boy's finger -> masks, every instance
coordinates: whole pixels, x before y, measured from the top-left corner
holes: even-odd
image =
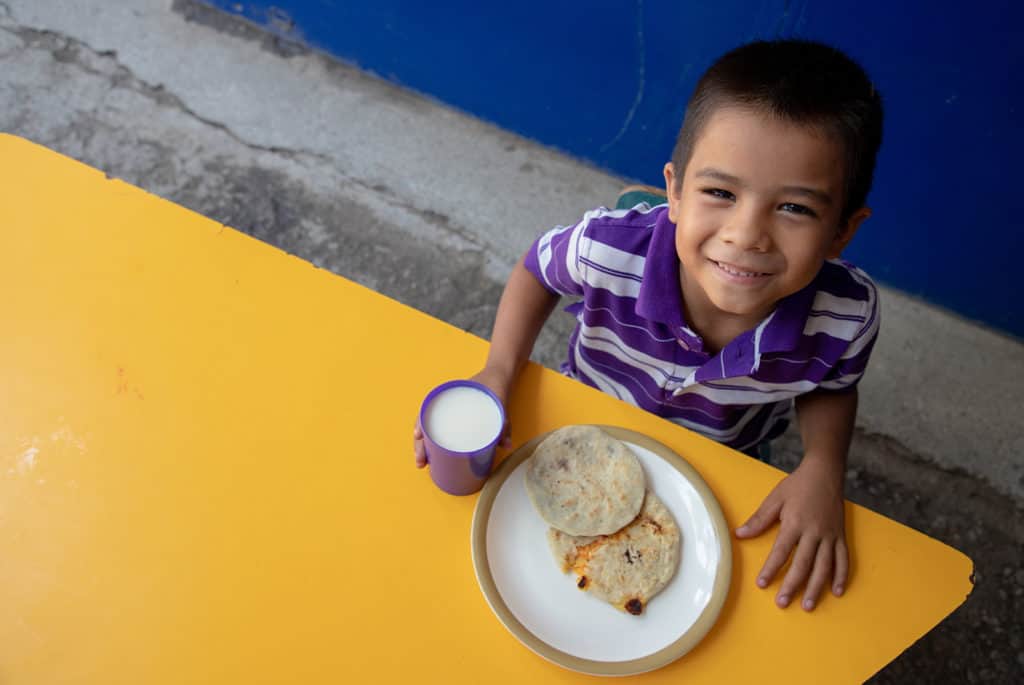
[[[759,587],[765,588],[771,583],[779,569],[784,565],[799,538],[798,534],[783,529],[776,538],[773,546],[758,576],[757,583]]]
[[[785,577],[776,598],[777,605],[784,608],[788,606],[796,592],[809,576],[816,558],[817,551],[820,545],[818,540],[810,540],[805,537],[800,540],[794,553],[790,568]]]
[[[774,496],[774,491],[765,499],[759,507],[743,525],[736,529],[736,536],[742,538],[753,537],[759,535],[773,525],[778,518],[782,503],[782,499]]]
[[[849,561],[849,556],[847,547],[844,539],[841,538],[835,542],[835,568],[832,591],[835,596],[841,596],[845,590],[846,584],[848,579]]]
[[[825,584],[832,573],[834,562],[835,548],[832,543],[824,542],[819,544],[812,572],[804,593],[802,607],[809,612],[815,607]]]
[[[426,466],[427,462],[425,451],[425,449],[421,440],[414,440],[414,449],[415,463],[417,468],[422,468]]]
[[[419,425],[415,425],[413,433],[414,440],[420,440],[424,437],[421,429]]]

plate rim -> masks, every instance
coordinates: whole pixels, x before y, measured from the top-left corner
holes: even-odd
[[[718,537],[720,558],[710,599],[693,625],[671,644],[647,656],[628,660],[607,662],[578,657],[558,649],[543,641],[526,628],[514,615],[501,596],[490,571],[486,546],[487,523],[499,490],[516,467],[532,455],[538,444],[553,431],[537,435],[509,454],[485,483],[475,507],[471,527],[471,554],[477,582],[488,604],[501,623],[525,646],[546,660],[575,671],[592,675],[619,676],[640,674],[666,666],[691,651],[710,630],[724,606],[731,580],[732,568],[732,550],[731,535],[720,505],[707,484],[692,465],[666,445],[644,434],[622,427],[597,424],[583,424],[598,427],[621,441],[636,444],[652,452],[675,468],[695,488],[703,503]]]

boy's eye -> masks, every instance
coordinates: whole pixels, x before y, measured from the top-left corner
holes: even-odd
[[[718,188],[707,188],[702,190],[703,193],[721,199],[733,201],[735,198],[734,194],[726,190]]]
[[[816,217],[817,215],[813,210],[808,207],[794,203],[784,203],[779,206],[780,210],[791,213]]]

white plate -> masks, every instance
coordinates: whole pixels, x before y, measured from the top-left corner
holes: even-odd
[[[695,470],[671,450],[645,436],[623,429],[601,426],[623,442],[639,457],[648,485],[668,507],[681,529],[681,563],[670,584],[651,600],[641,616],[630,615],[577,588],[575,574],[561,572],[549,548],[546,533],[548,527],[532,505],[525,490],[524,475],[527,462],[543,436],[539,436],[509,456],[489,480],[477,504],[472,533],[474,567],[483,593],[498,617],[513,634],[540,655],[572,670],[605,675],[624,675],[648,671],[676,660],[692,648],[708,632],[724,602],[731,572],[731,550],[728,531],[718,503]]]

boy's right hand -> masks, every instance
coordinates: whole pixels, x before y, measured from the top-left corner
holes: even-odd
[[[489,388],[497,396],[506,412],[506,418],[498,445],[499,448],[507,449],[511,444],[510,435],[510,426],[507,413],[508,382],[504,380],[502,376],[489,368],[484,369],[468,379],[482,384]],[[422,468],[428,464],[423,439],[423,434],[417,420],[414,427],[413,437],[414,443],[414,455],[416,468]]]

